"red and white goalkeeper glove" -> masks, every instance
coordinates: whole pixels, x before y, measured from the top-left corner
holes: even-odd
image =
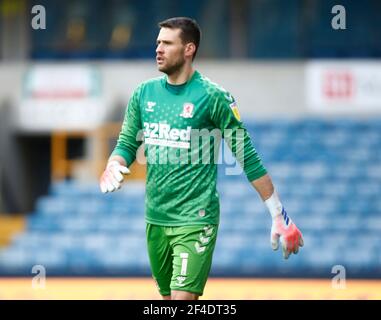
[[[287,260],[292,253],[297,254],[299,250],[304,244],[302,233],[300,231],[293,222],[288,216],[283,206],[280,201],[276,191],[274,191],[273,195],[265,201],[265,203],[269,210],[272,217],[271,240],[271,245],[273,250],[277,250],[279,246],[279,239],[282,245],[283,257]]]
[[[107,166],[100,179],[100,188],[103,193],[112,192],[121,188],[121,185],[124,179],[123,173],[124,174],[129,174],[130,170],[125,166],[121,165],[118,161],[114,160],[109,162],[108,162]]]

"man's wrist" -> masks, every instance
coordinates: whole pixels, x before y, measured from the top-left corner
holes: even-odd
[[[113,155],[109,157],[107,165],[112,164],[110,163],[115,164],[117,164],[122,166],[126,166],[127,168],[127,163],[125,159],[122,156],[118,155]]]
[[[268,209],[273,219],[277,216],[282,214],[283,205],[282,204],[276,191],[275,189],[273,193],[267,200],[264,201],[264,202]]]
[[[113,165],[121,165],[121,164],[118,160],[114,159],[112,159],[107,162],[107,167],[109,167]]]

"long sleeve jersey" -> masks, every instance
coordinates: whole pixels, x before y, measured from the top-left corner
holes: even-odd
[[[250,137],[240,117],[236,101],[231,94],[196,71],[190,79],[183,85],[170,85],[166,76],[148,80],[137,87],[129,101],[121,131],[115,148],[111,155],[121,155],[130,166],[135,159],[138,148],[143,145],[147,166],[145,206],[145,219],[147,223],[169,226],[218,224],[220,215],[219,200],[217,189],[217,167],[220,162],[219,154],[221,139],[225,139],[250,182],[266,174],[267,172],[251,141]]]

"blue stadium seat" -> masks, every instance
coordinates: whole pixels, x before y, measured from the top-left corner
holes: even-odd
[[[305,239],[305,246],[298,255],[285,262],[281,256],[281,251],[273,252],[270,247],[270,237],[271,219],[263,203],[243,173],[232,175],[227,174],[228,165],[224,162],[218,166],[218,187],[221,207],[221,220],[212,268],[212,275],[296,275],[332,276],[330,271],[333,265],[343,264],[358,275],[365,274],[370,270],[381,277],[381,269],[377,268],[381,259],[381,119],[321,119],[313,116],[303,119],[257,120],[246,125],[284,203],[286,210],[302,231]],[[15,235],[10,246],[0,251],[0,273],[12,272],[21,275],[30,274],[30,264],[46,263],[54,274],[126,274],[149,274],[149,266],[146,248],[144,215],[145,205],[145,182],[126,181],[126,186],[116,193],[102,195],[97,184],[83,184],[72,180],[52,184],[49,193],[37,201],[34,213],[28,217],[25,232]]]

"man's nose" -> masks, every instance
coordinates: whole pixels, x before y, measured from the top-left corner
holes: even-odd
[[[156,53],[162,53],[163,51],[163,49],[161,45],[159,44],[158,46],[157,44]]]

